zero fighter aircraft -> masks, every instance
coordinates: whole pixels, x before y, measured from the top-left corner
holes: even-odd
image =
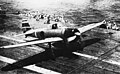
[[[31,57],[26,58],[18,61],[12,64],[9,64],[1,69],[1,70],[6,71],[7,71],[23,67],[24,66],[25,66],[36,63],[36,62],[46,60],[46,58],[51,59],[55,59],[56,56],[65,54],[69,55],[69,53],[71,53],[77,50],[80,44],[81,40],[81,34],[91,29],[101,25],[105,23],[104,22],[103,20],[102,22],[90,24],[86,26],[79,28],[63,27],[57,27],[57,24],[53,24],[52,27],[53,28],[40,29],[36,29],[32,30],[34,29],[29,30],[22,34],[16,36],[18,36],[25,35],[27,39],[27,37],[30,37],[28,36],[33,37],[32,41],[26,42],[28,41],[23,42],[19,44],[12,45],[2,46],[0,48],[3,49],[12,48],[24,46],[33,45],[48,43],[48,49],[45,49],[45,51],[41,53],[35,55]],[[52,49],[52,47],[61,48],[57,50]],[[4,36],[3,36],[3,38],[8,38]]]

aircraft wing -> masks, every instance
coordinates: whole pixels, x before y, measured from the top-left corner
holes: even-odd
[[[0,34],[0,38],[2,38],[13,41],[13,42],[17,42],[17,44],[19,43],[23,43],[27,42],[23,39],[17,39],[13,37],[9,37],[1,35]],[[43,49],[39,49],[41,48],[35,45],[31,45],[33,46],[28,46],[25,48],[33,49],[37,50],[41,52],[46,51]]]
[[[11,48],[24,46],[37,44],[42,43],[52,42],[59,41],[63,40],[64,39],[57,37],[53,37],[55,38],[47,38],[43,40],[41,40],[29,42],[19,44],[13,45],[4,46],[0,47],[1,48]]]
[[[81,33],[85,32],[91,29],[101,25],[105,22],[103,20],[102,22],[90,24],[86,26],[79,28],[78,29]]]
[[[26,42],[26,41],[14,38],[15,37],[9,37],[1,35],[0,34],[0,38],[3,38],[14,41],[22,43],[20,42]]]

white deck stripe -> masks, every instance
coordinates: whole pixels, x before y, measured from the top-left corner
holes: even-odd
[[[39,73],[48,74],[61,74],[61,73],[50,70],[44,68],[38,67],[34,65],[31,65],[27,66],[23,67],[23,68],[31,70]],[[1,61],[12,64],[13,63],[17,61],[18,60],[16,60],[2,56],[0,56],[0,61]]]
[[[101,60],[101,59],[97,57],[89,55],[76,52],[74,52],[72,53],[83,57],[84,57],[97,60],[100,60],[107,63],[111,64],[118,65],[120,66],[120,62],[119,62],[112,60],[104,60],[106,59]]]
[[[76,52],[73,52],[73,54],[77,55],[88,58],[94,59],[98,59],[98,57],[93,56],[89,55]]]
[[[62,74],[60,73],[43,68],[39,67],[38,67],[34,65],[28,65],[30,66],[23,67],[23,68],[31,70],[39,73],[48,74]],[[11,64],[17,61],[13,59],[12,59],[2,56],[0,56],[0,60],[4,62],[6,62]],[[97,57],[85,54],[74,52],[73,51],[74,54],[88,58],[94,59],[97,60],[98,59],[99,61],[99,58]],[[116,65],[120,65],[120,62],[118,62],[111,60],[101,60],[101,61],[112,64]]]
[[[101,60],[104,62],[112,64],[119,65],[120,67],[120,62],[115,61],[111,60]]]
[[[0,56],[0,61],[1,61],[12,64],[13,63],[17,61],[13,59],[11,59],[6,57]]]

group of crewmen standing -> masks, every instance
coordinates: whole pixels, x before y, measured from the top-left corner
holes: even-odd
[[[58,22],[64,22],[63,16],[55,15],[57,14],[49,15],[43,13],[39,14],[35,14],[33,15],[32,13],[28,13],[28,15],[26,12],[28,19],[30,15],[30,19],[32,17],[33,18],[37,21],[42,20],[45,22],[41,24],[52,24],[51,27],[53,29],[59,28],[58,27],[57,21]],[[23,19],[22,22],[22,28],[26,30],[23,32],[25,32],[31,28],[29,23],[27,19]]]
[[[58,22],[63,21],[63,14],[62,16],[60,15],[52,14],[48,14],[36,12],[27,12],[29,13],[25,13],[23,16],[36,19],[36,21],[39,21],[43,19],[44,20],[46,20],[45,24],[50,24],[51,20],[52,21]]]
[[[109,21],[105,24],[107,24],[107,29],[109,29],[118,30],[119,28],[117,25],[117,24],[118,23]]]
[[[112,21],[108,20],[110,21],[105,21],[105,22],[102,26],[101,24],[101,28],[103,28],[115,30],[119,30],[120,28],[119,28],[117,23],[114,21]]]
[[[35,21],[44,20],[45,20],[44,24],[51,24],[52,21],[52,23],[55,22],[64,22],[65,23],[66,22],[63,17],[64,16],[57,15],[55,14],[51,15],[43,13],[38,13],[38,12],[34,14],[30,13],[27,14],[26,12],[27,16],[31,15],[29,16],[31,16],[35,19],[37,20]],[[116,22],[109,20],[105,22],[103,26],[102,24],[103,27],[102,28],[110,29],[115,30],[119,30],[119,28]],[[55,23],[52,25],[52,29],[57,28],[57,23]]]

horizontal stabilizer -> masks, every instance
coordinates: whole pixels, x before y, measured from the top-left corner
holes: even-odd
[[[27,31],[24,33],[13,36],[15,37],[25,35],[34,33],[35,32],[46,30],[47,28],[42,29],[38,28],[39,29],[32,29],[28,31]]]
[[[35,30],[30,30],[26,32],[21,34],[15,35],[13,36],[15,37],[24,35],[31,34],[35,32]]]

